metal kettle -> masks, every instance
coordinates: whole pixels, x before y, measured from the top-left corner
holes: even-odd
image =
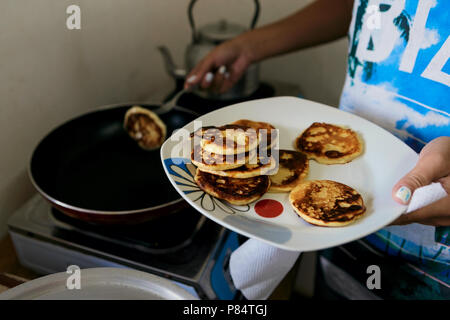
[[[175,64],[168,49],[164,46],[158,47],[164,59],[166,69],[171,76],[176,80],[178,88],[184,82],[186,76],[197,64],[204,57],[216,46],[223,42],[231,39],[246,31],[245,27],[222,20],[216,23],[211,23],[197,29],[195,23],[193,16],[193,9],[197,0],[191,0],[188,7],[188,16],[190,25],[192,32],[192,41],[187,47],[185,53],[185,65],[186,69],[178,68]],[[259,86],[259,64],[252,64],[246,71],[240,80],[236,83],[234,87],[227,92],[222,94],[217,94],[204,90],[196,90],[194,93],[204,98],[218,100],[228,100],[241,99],[249,96],[257,90]],[[260,5],[258,0],[254,0],[255,10],[250,26],[250,30],[254,28],[259,17]]]

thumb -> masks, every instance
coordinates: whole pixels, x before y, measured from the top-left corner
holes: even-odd
[[[392,196],[395,201],[399,203],[404,205],[408,204],[414,191],[420,187],[428,185],[442,177],[440,170],[440,166],[434,161],[433,157],[420,157],[418,162],[414,168],[407,174],[399,180],[392,190]]]

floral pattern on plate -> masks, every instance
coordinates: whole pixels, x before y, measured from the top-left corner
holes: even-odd
[[[169,158],[164,160],[164,163],[169,173],[175,182],[185,194],[189,196],[194,202],[198,202],[203,209],[211,212],[216,210],[216,208],[228,214],[234,214],[238,212],[248,212],[250,209],[250,205],[242,206],[238,206],[232,205],[225,201],[216,198],[208,194],[198,187],[194,180],[196,168],[191,162],[190,159],[180,158]]]

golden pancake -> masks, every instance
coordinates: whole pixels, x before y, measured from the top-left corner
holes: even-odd
[[[258,145],[258,135],[255,129],[247,127],[235,125],[226,125],[219,127],[203,127],[190,135],[195,138],[195,136],[200,137],[200,145],[205,151],[216,154],[228,155],[245,153],[256,149]]]
[[[147,109],[138,106],[134,106],[127,111],[124,120],[124,127],[132,139],[138,142],[138,145],[144,149],[151,150],[159,148],[165,140],[167,130],[165,125],[155,113]]]
[[[239,179],[242,179],[254,177],[261,175],[265,175],[271,172],[276,169],[277,163],[273,157],[270,157],[263,161],[262,162],[259,158],[256,164],[247,163],[239,167],[233,169],[227,170],[210,170],[203,167],[198,167],[201,171],[221,176]]]
[[[309,162],[306,156],[302,153],[297,151],[283,150],[279,150],[278,158],[279,158],[278,170],[276,174],[270,175],[271,185],[269,192],[288,192],[292,190],[296,185],[305,179],[308,173],[309,167]]]
[[[204,172],[198,169],[197,170],[194,179],[197,184],[202,190],[216,198],[224,200],[235,205],[245,205],[257,200],[265,193],[266,193],[270,186],[270,181],[268,177],[264,175],[245,179],[239,179],[219,176]]]
[[[317,226],[336,227],[347,225],[359,218],[364,214],[365,208],[362,196],[354,189],[346,185],[330,180],[313,180],[303,182],[297,185],[291,192],[289,196],[290,203],[298,215],[306,221]]]
[[[248,163],[257,162],[252,160],[256,157],[256,151],[252,152],[243,153],[234,155],[228,155],[216,154],[207,152],[197,145],[193,149],[191,153],[191,162],[200,169],[204,171],[218,171],[229,170],[241,167]]]
[[[277,142],[278,134],[276,128],[269,123],[263,122],[258,122],[250,120],[245,119],[241,119],[234,122],[231,124],[252,128],[258,131],[259,143],[259,148],[267,148],[269,149],[275,146]],[[261,130],[265,130],[264,132]]]
[[[310,159],[313,159],[320,163],[327,164],[341,164],[349,162],[363,153],[363,143],[358,134],[351,129],[335,125],[324,123],[319,123],[315,122],[300,135],[296,140],[295,145],[298,150],[305,153]]]

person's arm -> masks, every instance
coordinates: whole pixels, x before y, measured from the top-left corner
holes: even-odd
[[[286,18],[274,23],[243,34],[238,41],[242,41],[246,45],[251,62],[257,62],[270,57],[329,42],[340,38],[346,35],[351,21],[353,0],[317,0],[308,6]]]
[[[429,184],[433,182],[440,182],[443,187],[447,192],[447,196],[429,205],[399,217],[393,224],[400,225],[415,223],[437,226],[450,226],[450,137],[440,137],[427,144],[420,153],[419,160],[415,168],[399,181],[393,188],[392,193],[393,199],[402,204],[408,204],[415,189]]]
[[[346,35],[351,20],[353,0],[318,0],[294,14],[279,21],[266,26],[249,31],[235,38],[220,45],[213,50],[188,74],[185,89],[200,83],[203,88],[213,87],[217,91],[224,92],[228,90],[238,81],[249,65],[267,58],[324,43],[338,39]],[[227,73],[223,73],[224,69],[220,66],[226,66]]]

